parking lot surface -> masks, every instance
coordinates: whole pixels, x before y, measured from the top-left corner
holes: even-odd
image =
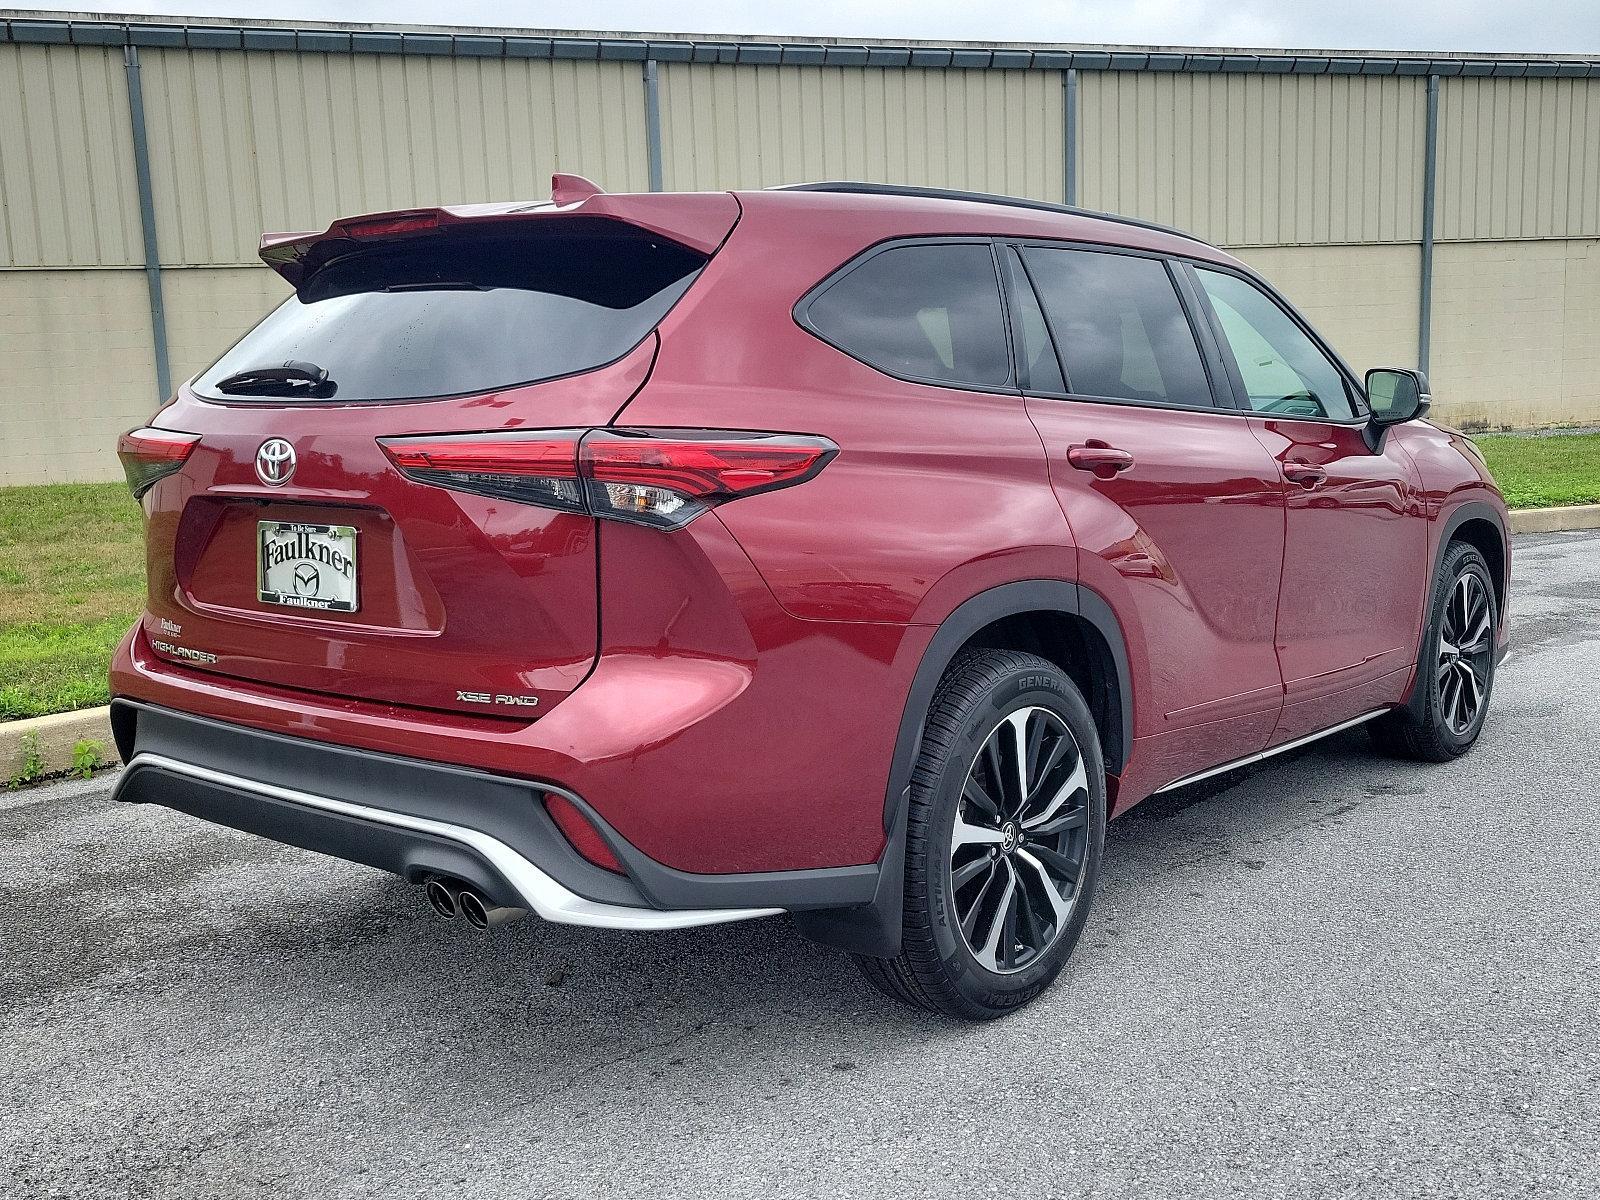
[[[799,940],[785,918],[674,934],[629,935],[520,922],[484,937],[432,918],[418,891],[389,876],[209,827],[160,808],[112,807],[108,777],[0,795],[0,1193],[12,1196],[879,1196],[1596,1196],[1600,1186],[1600,534],[1555,534],[1517,540],[1513,654],[1497,682],[1488,729],[1474,754],[1427,768],[1378,758],[1358,730],[1274,763],[1146,803],[1111,827],[1103,888],[1078,953],[1057,986],[1024,1012],[989,1026],[964,1026],[899,1008],[870,989],[847,958]]]

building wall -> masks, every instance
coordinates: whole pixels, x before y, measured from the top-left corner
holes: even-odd
[[[1414,242],[1420,239],[1423,152],[1426,108],[1425,80],[1414,77],[1293,76],[1104,72],[1080,76],[1083,205],[1178,226],[1213,242],[1233,246]]]
[[[1061,70],[661,63],[658,67],[663,185],[670,189],[761,187],[804,180],[850,178],[1066,198],[1065,146],[1076,143],[1077,202],[1181,226],[1232,249],[1278,284],[1357,369],[1417,361],[1426,77],[1079,70],[1077,125],[1068,131]],[[650,164],[643,63],[592,59],[145,47],[139,51],[173,379],[192,376],[287,293],[254,256],[262,230],[317,229],[350,212],[547,195],[551,171],[584,173],[611,191],[647,188]],[[0,395],[0,483],[117,477],[113,439],[155,409],[156,389],[123,47],[0,43]],[[1446,77],[1440,84],[1432,368],[1439,415],[1475,427],[1600,423],[1600,79]]]
[[[667,190],[754,188],[805,181],[848,179],[999,192],[1060,202],[1064,195],[1064,101],[1061,76],[1054,72],[663,64],[661,70],[663,178]]]
[[[156,386],[144,273],[141,269],[0,271],[0,333],[5,349],[0,362],[0,485],[114,479],[122,475],[114,451],[117,434],[142,423],[155,407]]]
[[[1438,246],[1435,270],[1435,310],[1431,381],[1444,419],[1469,428],[1516,428],[1550,423],[1553,417],[1566,424],[1600,425],[1600,240],[1592,239],[1451,243]]]

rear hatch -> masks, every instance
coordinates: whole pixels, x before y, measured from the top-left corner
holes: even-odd
[[[378,441],[396,436],[603,426],[647,380],[656,350],[655,326],[690,286],[737,216],[736,202],[724,194],[699,197],[606,197],[532,210],[434,210],[344,221],[323,234],[263,239],[263,256],[296,286],[296,293],[161,410],[154,425],[200,436],[182,464],[145,488],[150,587],[145,632],[156,654],[191,669],[328,695],[430,708],[531,717],[583,681],[599,645],[595,518],[422,482],[401,472]]]

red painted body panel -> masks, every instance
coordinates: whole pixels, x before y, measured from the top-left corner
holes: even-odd
[[[1415,662],[1424,596],[1443,521],[1462,502],[1500,499],[1451,435],[1420,423],[1393,430],[1377,456],[1346,426],[941,388],[895,380],[828,346],[795,323],[794,304],[824,276],[879,240],[924,235],[997,235],[1102,242],[1232,264],[1227,255],[1177,235],[1082,217],[937,199],[792,193],[745,193],[644,206],[642,198],[596,197],[577,206],[629,220],[648,210],[669,234],[727,241],[651,338],[615,365],[572,378],[475,397],[412,404],[211,404],[182,389],[159,424],[204,435],[191,461],[148,493],[151,605],[112,666],[112,693],[261,729],[540,780],[573,790],[646,855],[695,873],[771,871],[870,863],[883,852],[886,785],[911,684],[939,625],[968,599],[1009,582],[1043,579],[1080,583],[1109,605],[1127,648],[1134,743],[1115,790],[1117,811],[1173,780],[1403,697]],[[615,424],[770,430],[827,436],[840,450],[815,479],[736,500],[672,533],[431,487],[400,476],[373,439],[406,434]],[[363,609],[348,615],[263,610],[234,564],[251,553],[255,519],[287,516],[360,528]],[[288,489],[258,483],[252,457],[267,436],[291,438],[302,464]],[[1110,480],[1068,466],[1067,449],[1093,438],[1131,452],[1135,466]],[[536,719],[499,717],[456,699],[456,689],[509,690],[537,696]],[[1298,455],[1327,468],[1328,485],[1310,494],[1284,484],[1279,461]],[[154,649],[153,639],[219,655],[207,670]]]
[[[1309,488],[1291,482],[1287,488],[1287,530],[1277,636],[1286,703],[1271,742],[1282,743],[1398,700],[1417,656],[1430,563],[1423,497],[1416,467],[1395,439],[1386,438],[1377,454],[1368,448],[1363,427],[1315,421],[1250,417],[1249,423],[1277,463],[1300,463],[1322,468],[1326,478]]]

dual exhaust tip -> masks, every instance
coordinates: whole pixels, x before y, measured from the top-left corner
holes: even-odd
[[[461,915],[471,927],[481,931],[525,916],[527,909],[495,905],[469,886],[437,876],[430,876],[425,883],[425,894],[431,907],[441,919],[450,920]]]

